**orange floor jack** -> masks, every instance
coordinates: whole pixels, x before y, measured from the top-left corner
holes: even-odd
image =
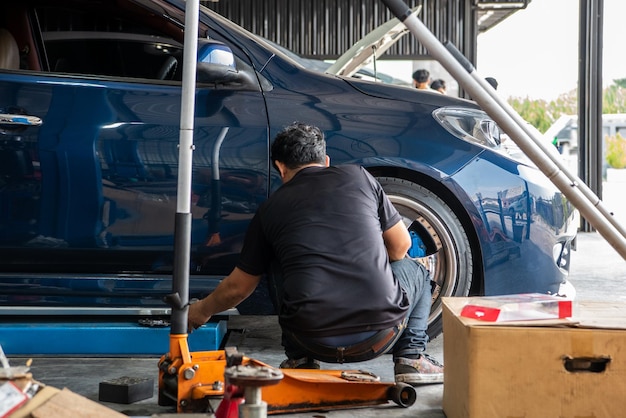
[[[403,383],[381,382],[379,377],[362,370],[327,370],[277,369],[257,360],[245,356],[233,348],[202,352],[189,352],[186,333],[176,334],[170,332],[170,352],[161,357],[159,364],[159,380],[158,403],[162,406],[176,406],[178,413],[214,413],[214,404],[219,403],[215,418],[262,417],[272,414],[354,408],[384,404],[392,401],[403,407],[412,406],[416,400],[416,391],[412,386]],[[186,310],[179,309],[174,305],[172,311],[172,331],[177,327],[176,321],[184,318],[186,327]],[[237,413],[246,410],[245,415]]]
[[[323,370],[277,369],[257,360],[247,357],[233,349],[189,353],[186,342],[186,335],[176,336],[172,335],[171,339],[175,346],[159,361],[159,406],[176,406],[178,412],[213,412],[212,402],[220,401],[215,418],[229,418],[238,416],[232,414],[232,410],[247,409],[249,417],[262,417],[272,414],[352,408],[384,404],[392,401],[403,407],[412,406],[416,399],[416,391],[411,385],[382,382],[376,375],[360,370]]]

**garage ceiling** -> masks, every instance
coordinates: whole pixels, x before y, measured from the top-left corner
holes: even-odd
[[[336,59],[353,44],[374,28],[393,17],[381,0],[219,0],[201,2],[206,6],[256,34],[263,36],[305,57],[323,59]],[[508,0],[410,0],[405,2],[409,7],[422,6],[421,20],[442,42],[451,41],[468,58],[475,63],[476,53],[476,39],[479,33],[487,30],[529,4],[531,0],[516,1]],[[405,36],[382,57],[388,59],[428,59],[428,53],[413,36]]]
[[[499,23],[504,20],[512,14],[519,10],[527,7],[531,0],[518,1],[512,0],[500,0],[498,1],[478,0],[474,3],[477,10],[477,20],[478,34],[488,30]]]

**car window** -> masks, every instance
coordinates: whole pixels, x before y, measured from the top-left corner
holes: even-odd
[[[155,28],[137,21],[127,21],[124,16],[111,9],[103,9],[96,12],[78,9],[43,6],[36,10],[46,52],[47,64],[50,71],[58,72],[131,78],[140,78],[170,80],[182,80],[182,45],[171,37]]]

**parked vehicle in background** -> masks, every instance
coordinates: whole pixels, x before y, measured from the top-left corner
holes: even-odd
[[[258,207],[281,182],[271,165],[268,148],[277,131],[296,120],[318,125],[327,136],[327,148],[333,164],[361,164],[379,180],[415,238],[410,256],[422,259],[433,275],[433,303],[429,332],[432,338],[441,332],[441,297],[487,295],[535,292],[557,294],[568,290],[569,248],[576,234],[575,209],[527,158],[500,143],[500,128],[473,102],[438,94],[308,70],[267,42],[201,6],[193,163],[190,297],[204,297],[235,265],[248,223]],[[23,0],[4,3],[0,24],[13,34],[21,54],[19,67],[0,70],[0,313],[66,313],[79,306],[82,313],[148,314],[164,311],[163,295],[171,292],[181,90],[182,51],[185,3],[181,0]],[[262,287],[238,309],[245,314],[266,314],[274,312]],[[424,258],[423,243],[434,244],[439,251]]]
[[[568,163],[572,172],[577,172],[578,168],[578,146],[579,142],[578,127],[578,115],[561,115],[548,129],[544,134],[545,140],[553,142]],[[603,151],[602,155],[603,169],[603,176],[606,175],[606,169],[608,165],[605,158],[606,148],[606,140],[607,136],[613,137],[619,132],[623,137],[626,136],[626,114],[602,114],[602,136],[597,140],[602,141]]]

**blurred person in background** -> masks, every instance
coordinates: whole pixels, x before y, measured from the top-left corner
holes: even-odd
[[[431,80],[429,71],[425,69],[418,69],[412,74],[413,84],[415,88],[420,89],[430,89],[429,85]]]
[[[445,80],[441,79],[436,79],[430,84],[430,88],[443,94],[446,94],[446,85]]]

